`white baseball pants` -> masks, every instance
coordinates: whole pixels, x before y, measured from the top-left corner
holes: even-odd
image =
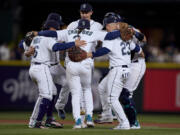
[[[69,63],[65,66],[67,67],[66,72],[67,79],[69,87],[71,92],[72,98],[72,104],[73,116],[75,120],[81,118],[80,115],[80,106],[81,94],[83,91],[84,95],[85,103],[85,108],[86,114],[88,114],[92,116],[93,106],[93,101],[91,87],[92,68],[92,64],[91,63],[75,62],[67,62]]]

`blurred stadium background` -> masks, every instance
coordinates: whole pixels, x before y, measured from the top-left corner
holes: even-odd
[[[118,13],[124,17],[125,21],[141,30],[146,35],[148,42],[145,50],[147,65],[147,71],[142,81],[135,94],[135,99],[138,112],[162,112],[175,113],[179,114],[180,110],[180,36],[179,32],[180,30],[179,26],[180,22],[180,0],[90,0],[86,1],[78,0],[4,0],[0,0],[0,59],[0,111],[23,110],[32,110],[34,104],[37,96],[37,88],[31,81],[28,74],[29,63],[18,48],[18,43],[28,31],[35,30],[40,30],[42,23],[50,12],[57,12],[62,16],[63,22],[67,25],[71,22],[80,18],[79,12],[80,4],[86,2],[92,4],[94,13],[92,17],[95,20],[102,23],[104,13],[112,11]],[[95,110],[99,110],[100,106],[96,90],[99,80],[107,71],[108,65],[105,58],[96,59],[96,65],[95,74],[93,82],[93,87],[95,106]],[[65,111],[71,111],[71,106],[69,101]]]

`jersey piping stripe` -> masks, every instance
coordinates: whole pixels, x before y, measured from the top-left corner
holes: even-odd
[[[46,71],[46,67],[44,67],[45,71],[44,69],[45,73],[48,86],[48,93],[49,91],[48,95],[52,94],[51,93],[49,87],[49,83]]]
[[[36,120],[39,113],[39,110],[40,106],[39,108],[42,98],[38,97],[38,98],[35,105],[33,112],[30,119],[34,121],[35,120]]]
[[[117,75],[117,71],[118,69],[116,67],[116,73],[114,79],[112,83],[110,95],[110,102],[112,107],[114,111],[114,113],[116,113],[119,120],[121,120],[118,114],[115,110],[115,109],[112,104],[112,96],[111,96],[113,89],[113,85]]]

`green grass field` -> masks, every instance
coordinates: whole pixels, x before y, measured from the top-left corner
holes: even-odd
[[[0,112],[0,135],[51,135],[102,135],[119,135],[117,134],[124,135],[180,135],[180,115],[153,115],[147,114],[139,115],[138,118],[141,124],[142,129],[138,130],[127,130],[129,131],[122,130],[116,131],[110,129],[115,126],[113,125],[96,125],[96,127],[92,129],[85,129],[73,130],[72,128],[72,124],[65,125],[63,129],[43,129],[45,130],[39,129],[30,129],[28,128],[26,123],[27,123],[30,116],[31,112]],[[67,118],[68,121],[72,121],[72,116],[69,114]],[[57,114],[55,116],[58,120]]]

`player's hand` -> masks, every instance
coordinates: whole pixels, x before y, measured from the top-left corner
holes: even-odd
[[[31,46],[30,46],[28,50],[24,53],[26,57],[30,57],[30,56],[34,55],[35,51],[35,48]]]
[[[86,41],[78,39],[76,40],[75,41],[75,46],[79,47],[84,46],[86,45]]]
[[[31,32],[35,35],[33,36],[38,36],[38,32],[37,31],[33,31]]]
[[[87,58],[92,58],[92,52],[88,52],[87,54]]]
[[[33,55],[35,51],[35,48],[31,46],[30,46],[28,50],[30,54],[32,54]]]

